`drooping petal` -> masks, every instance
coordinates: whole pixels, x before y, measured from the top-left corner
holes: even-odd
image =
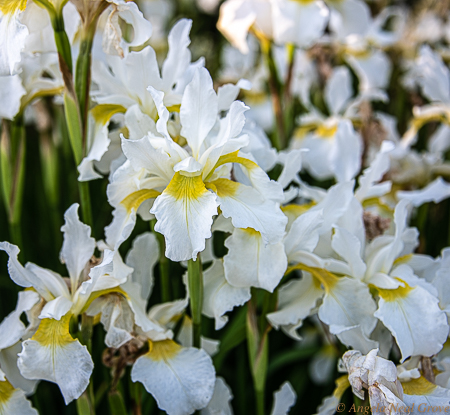
[[[174,261],[179,261],[197,258],[198,253],[205,249],[205,240],[211,236],[212,217],[217,214],[217,203],[215,194],[207,190],[200,176],[189,177],[176,173],[164,192],[156,199],[150,212],[156,215],[157,220],[155,230],[163,234],[166,240],[166,256]]]
[[[375,312],[374,316],[381,320],[385,326],[389,329],[395,338],[402,354],[402,361],[411,356],[421,355],[426,356],[432,356],[441,350],[443,345],[447,338],[449,329],[445,312],[440,309],[438,305],[438,299],[432,295],[426,290],[419,286],[411,287],[404,282],[405,286],[392,290],[378,289],[380,297],[377,311]]]
[[[336,226],[332,241],[332,246],[335,252],[341,256],[349,265],[351,270],[351,275],[359,280],[363,280],[366,270],[366,266],[361,257],[361,243],[359,239],[345,229]]]
[[[243,229],[235,228],[233,234],[225,240],[225,246],[229,249],[228,253],[224,258],[225,277],[230,284],[236,287],[249,287],[251,286],[264,289],[272,292],[281,280],[287,267],[287,258],[285,252],[283,242],[265,245],[260,233],[250,228]]]
[[[261,233],[264,242],[273,244],[279,242],[283,236],[287,218],[283,214],[277,204],[270,200],[264,200],[260,193],[253,188],[242,184],[225,179],[219,179],[209,183],[218,196],[219,203],[224,217],[232,219],[233,226],[237,228],[252,228]]]
[[[56,383],[59,387],[67,404],[81,395],[88,385],[93,368],[93,363],[90,355],[86,347],[81,345],[79,341],[73,339],[69,332],[70,315],[66,315],[60,321],[49,319],[42,320],[38,330],[32,338],[23,342],[23,350],[19,355],[18,366],[23,376],[29,379],[42,379]]]
[[[184,348],[169,339],[161,342],[151,342],[150,351],[135,362],[131,372],[131,378],[133,382],[139,381],[145,386],[146,390],[154,396],[160,409],[164,410],[170,415],[187,415],[206,406],[211,399],[214,391],[215,377],[215,371],[211,359],[205,351],[193,348]]]
[[[60,255],[61,262],[66,264],[69,274],[71,282],[72,292],[75,292],[78,287],[80,278],[83,271],[94,252],[96,243],[94,238],[91,237],[91,228],[83,223],[79,220],[78,211],[79,206],[76,202],[64,213],[65,223],[60,230],[64,233],[64,240]]]
[[[204,300],[202,313],[211,318],[215,318],[215,329],[219,330],[227,323],[228,317],[223,315],[227,312],[231,311],[234,307],[243,305],[251,298],[250,287],[241,288],[235,287],[228,283],[225,277],[225,273],[223,264],[221,260],[215,260],[212,266],[204,272]]]
[[[25,394],[22,390],[14,388],[9,381],[5,379],[3,380],[0,379],[0,415],[39,415],[36,409],[32,408],[31,404],[26,398]]]

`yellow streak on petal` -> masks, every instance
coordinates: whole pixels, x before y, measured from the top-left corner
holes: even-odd
[[[179,114],[181,105],[179,104],[175,105],[174,105],[167,107],[167,109],[170,113],[173,112],[178,112]]]
[[[228,179],[218,179],[207,184],[209,189],[210,188],[220,197],[227,197],[234,196],[237,192],[240,186],[240,184],[236,182],[232,181]]]
[[[0,409],[1,411],[3,405],[8,402],[11,397],[13,394],[15,389],[14,388],[10,383],[10,382],[6,380],[7,381],[1,381],[0,384]]]
[[[289,268],[286,272],[287,274],[296,269],[305,271],[310,273],[316,280],[322,284],[327,292],[331,290],[338,281],[340,279],[336,275],[324,269],[314,267],[310,267],[303,264],[297,264]]]
[[[334,137],[337,131],[338,126],[337,125],[329,126],[322,124],[315,130],[315,134],[320,137],[323,138],[330,138]]]
[[[343,395],[345,391],[350,385],[349,381],[348,380],[348,375],[344,375],[335,380],[336,387],[333,393],[333,396],[339,400],[340,400]]]
[[[166,361],[171,359],[177,355],[181,349],[181,346],[176,343],[172,340],[166,340],[154,342],[149,339],[149,351],[146,356],[155,361],[160,361],[162,360]]]
[[[397,258],[394,262],[394,265],[405,264],[409,262],[413,257],[413,254],[408,254]]]
[[[312,201],[311,202],[304,204],[300,205],[294,204],[289,204],[281,207],[281,209],[285,215],[295,217],[297,217],[308,211],[311,208],[316,205],[316,202]]]
[[[244,166],[247,170],[251,170],[260,167],[256,163],[248,159],[243,158],[238,156],[239,150],[232,153],[227,154],[220,157],[208,175],[205,179],[205,182],[209,180],[216,169],[221,166],[228,163],[238,163]]]
[[[255,237],[261,237],[261,233],[252,228],[248,227],[249,228],[241,229],[245,232],[250,236]]]
[[[31,339],[36,341],[45,347],[62,347],[70,343],[75,341],[70,334],[69,329],[71,314],[69,313],[64,316],[59,320],[48,318],[42,319],[37,331]]]
[[[126,208],[127,212],[132,212],[130,211],[134,208],[136,211],[140,205],[146,200],[151,198],[155,198],[160,195],[160,192],[152,189],[142,189],[132,193],[122,200],[121,204]]]
[[[126,108],[120,105],[112,104],[101,104],[94,107],[91,111],[91,113],[95,121],[103,125],[107,123],[111,118],[114,115],[118,113],[126,113]]]
[[[422,376],[419,378],[410,380],[410,381],[402,383],[403,391],[405,394],[412,395],[428,395],[432,393],[436,389],[436,385],[432,383],[427,380]]]
[[[297,139],[302,139],[309,133],[317,128],[317,125],[315,124],[306,124],[297,128],[296,129],[294,133],[294,137]]]
[[[291,0],[291,1],[302,4],[309,4],[315,1],[316,0]]]
[[[27,0],[0,0],[0,11],[5,15],[12,15],[19,11],[21,11],[25,10],[26,6]]]
[[[410,287],[407,283],[402,280],[398,278],[394,278],[401,282],[406,286],[402,287],[399,287],[395,289],[383,289],[376,287],[381,298],[387,302],[391,302],[396,301],[400,299],[406,298],[409,294],[414,288]]]
[[[165,192],[170,195],[177,200],[197,200],[203,195],[207,192],[205,185],[202,180],[201,175],[190,177],[185,176],[177,172],[172,179],[166,189]]]

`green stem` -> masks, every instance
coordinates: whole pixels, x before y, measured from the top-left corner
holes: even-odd
[[[82,314],[81,323],[81,341],[87,348],[90,353],[92,353],[92,346],[93,324],[93,317],[89,316],[85,314]],[[95,397],[92,378],[87,389],[84,394],[86,397],[88,405],[90,410],[90,415],[95,414]]]
[[[91,203],[89,187],[89,182],[82,182],[78,181],[78,185],[79,189],[81,204],[82,215],[84,223],[91,227],[94,233],[93,226],[93,220],[92,216]]]
[[[261,44],[266,63],[269,70],[269,80],[268,80],[272,103],[275,115],[276,124],[277,128],[272,141],[273,146],[278,150],[285,148],[286,142],[284,120],[281,98],[281,93],[282,87],[279,78],[278,72],[273,55],[272,43],[267,40],[263,40]]]
[[[164,235],[154,230],[154,227],[156,223],[156,219],[150,220],[150,225],[152,232],[154,232],[156,237],[158,241],[160,251],[159,264],[159,269],[161,288],[161,298],[162,304],[171,300],[170,277],[170,263],[169,259],[165,255],[165,242]]]
[[[71,47],[65,28],[64,19],[61,11],[60,13],[53,12],[49,10],[50,15],[54,34],[55,41],[58,53],[63,60],[70,74],[73,70],[72,54],[71,51]]]
[[[86,147],[87,121],[88,109],[89,93],[91,78],[91,54],[93,42],[93,38],[87,34],[81,41],[79,54],[76,65],[75,80],[75,90],[78,100],[79,108],[82,121],[83,153],[84,155],[87,151]]]
[[[197,348],[201,348],[201,325],[203,301],[203,281],[202,268],[200,255],[199,253],[196,260],[190,259],[188,262],[188,282],[190,298],[191,315],[193,324],[193,346]]]

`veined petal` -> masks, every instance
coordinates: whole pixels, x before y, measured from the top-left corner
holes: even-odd
[[[284,244],[281,241],[275,244],[264,244],[260,233],[251,228],[242,229],[236,228],[231,236],[225,240],[225,246],[229,249],[228,253],[224,258],[225,277],[230,284],[236,287],[249,287],[251,286],[264,289],[272,292],[278,284],[283,276],[287,268],[287,259],[284,248]]]
[[[156,199],[150,212],[156,215],[157,220],[155,230],[163,234],[166,240],[166,256],[174,261],[186,260],[197,257],[197,253],[205,250],[205,239],[211,237],[212,216],[217,215],[217,203],[215,194],[207,190],[200,176],[189,177],[176,173],[164,192]]]
[[[66,315],[69,311],[72,308],[73,304],[71,300],[63,296],[59,296],[53,300],[46,303],[41,312],[39,316],[40,319],[51,318],[56,320],[60,320],[62,316]]]
[[[251,297],[250,288],[248,287],[240,288],[230,285],[225,278],[225,272],[222,260],[215,260],[212,266],[204,272],[204,293],[203,314],[211,318],[215,318],[215,329],[219,330],[227,323],[228,317],[223,315],[227,312],[230,311],[235,307],[245,304]]]
[[[258,191],[251,187],[226,179],[219,179],[212,182],[208,183],[218,196],[220,207],[224,217],[232,219],[233,226],[237,228],[252,228],[261,233],[264,243],[277,243],[282,239],[287,221],[287,217],[282,213],[277,203],[270,200],[265,200]]]
[[[94,238],[91,237],[91,228],[87,225],[83,224],[79,219],[78,212],[79,205],[75,203],[64,213],[65,223],[60,230],[64,233],[64,240],[60,255],[61,262],[66,264],[70,276],[72,292],[74,293],[78,287],[80,277],[83,271],[94,252],[96,243]]]
[[[198,409],[204,408],[209,402],[213,394],[215,381],[215,371],[211,359],[204,350],[192,348],[184,348],[170,340],[150,343],[150,351],[135,362],[131,372],[131,378],[133,382],[139,381],[145,386],[146,390],[154,396],[160,409],[164,410],[170,415],[188,415]]]
[[[93,368],[93,363],[90,355],[86,347],[81,345],[79,341],[73,339],[69,332],[70,315],[66,315],[60,321],[49,319],[42,320],[38,330],[32,338],[23,342],[23,350],[19,355],[18,366],[23,376],[30,379],[41,379],[57,383],[67,404],[81,395],[88,385]]]
[[[14,388],[8,380],[0,380],[0,415],[39,415],[36,409],[32,408],[31,404],[26,398],[25,394],[22,390]]]
[[[216,122],[218,111],[218,99],[213,87],[211,76],[205,68],[199,68],[195,73],[193,80],[187,86],[183,95],[180,111],[180,117],[182,126],[181,135],[185,137],[192,150],[193,156],[198,160],[199,153],[204,140]]]
[[[9,257],[8,262],[8,270],[10,277],[13,281],[13,282],[22,287],[32,287],[32,281],[36,278],[33,273],[22,266],[18,260],[18,256],[20,249],[15,245],[11,244],[8,242],[0,242],[0,249],[7,253]]]
[[[402,361],[411,356],[421,355],[426,356],[431,356],[439,352],[447,338],[449,329],[445,312],[440,309],[438,305],[438,299],[432,295],[426,290],[419,286],[411,287],[404,282],[405,286],[392,290],[378,289],[380,297],[378,308],[374,316],[381,320],[385,326],[389,329],[395,338],[402,354]]]

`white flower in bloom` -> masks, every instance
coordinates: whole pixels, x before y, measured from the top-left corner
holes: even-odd
[[[21,390],[13,387],[5,376],[4,372],[0,368],[0,414],[8,414],[35,415],[39,415],[36,409],[32,408],[31,404],[26,398],[25,393]]]
[[[231,43],[243,53],[248,53],[247,34],[251,30],[267,39],[273,40],[277,43],[293,43],[301,47],[309,47],[321,36],[328,20],[328,10],[322,1],[299,2],[286,0],[228,0],[223,3],[220,9],[220,14],[217,27]]]
[[[187,84],[192,78],[195,67],[203,65],[203,59],[194,64],[191,63],[191,54],[188,48],[190,43],[189,32],[193,21],[182,19],[174,25],[169,35],[169,52],[160,72],[154,49],[148,46],[138,52],[133,51],[122,59],[116,56],[106,56],[107,64],[101,61],[94,61],[92,75],[94,81],[98,88],[92,92],[93,99],[98,103],[89,113],[88,154],[78,167],[80,173],[79,180],[84,181],[102,177],[94,169],[94,163],[98,163],[102,159],[110,144],[110,139],[108,135],[108,128],[111,118],[117,114],[124,114],[123,121],[129,132],[129,139],[140,139],[150,131],[156,133],[155,122],[158,116],[157,110],[151,94],[147,89],[149,86],[164,92],[164,102],[167,107],[175,109],[179,107],[184,89]]]
[[[5,242],[0,243],[0,249],[6,251],[9,256],[8,267],[11,279],[21,287],[33,287],[45,302],[39,316],[40,322],[34,335],[29,339],[24,341],[22,351],[19,355],[18,365],[21,373],[26,379],[44,379],[57,383],[67,403],[79,397],[88,385],[93,366],[92,360],[87,349],[71,336],[69,332],[70,320],[84,312],[94,299],[113,290],[126,295],[118,286],[125,282],[132,269],[126,266],[115,252],[106,250],[102,262],[90,270],[88,280],[85,271],[95,250],[95,240],[90,237],[90,228],[78,221],[78,205],[74,204],[65,213],[65,224],[62,228],[64,235],[64,241],[61,253],[61,260],[66,264],[70,278],[68,284],[59,274],[30,263],[24,267],[17,261],[18,247]],[[156,330],[164,331],[155,324]]]
[[[239,149],[246,145],[246,137],[240,134],[245,121],[244,113],[247,108],[240,102],[236,101],[232,103],[226,117],[218,119],[220,97],[215,93],[210,76],[206,69],[201,68],[196,71],[193,79],[185,89],[180,108],[180,135],[187,145],[183,148],[169,136],[167,126],[169,112],[162,102],[164,94],[149,88],[158,107],[159,119],[156,125],[160,137],[151,133],[139,140],[122,140],[122,148],[128,160],[112,177],[110,199],[121,200],[114,213],[113,223],[106,230],[108,245],[117,247],[130,233],[134,224],[135,212],[142,202],[148,199],[155,199],[150,211],[158,219],[155,229],[166,237],[166,256],[175,261],[180,261],[195,258],[205,247],[205,239],[211,237],[212,219],[219,205],[224,217],[231,217],[234,226],[243,228],[250,227],[261,233],[265,244],[278,242],[283,236],[286,219],[278,206],[282,198],[282,188],[275,182],[271,181],[257,164],[239,153]],[[246,172],[246,184],[230,180],[231,163],[239,163]],[[131,186],[125,188],[122,183],[115,183],[115,178],[125,173],[125,177],[135,177],[130,182]],[[113,190],[121,196],[113,195]]]
[[[325,87],[325,100],[331,116],[327,118],[315,109],[300,118],[300,125],[295,134],[292,145],[297,148],[309,149],[304,155],[303,160],[305,167],[314,176],[322,180],[335,176],[338,181],[348,181],[355,177],[359,171],[361,166],[362,139],[359,133],[354,130],[349,112],[358,101],[351,103],[350,99],[353,95],[350,70],[344,66],[335,68]]]

